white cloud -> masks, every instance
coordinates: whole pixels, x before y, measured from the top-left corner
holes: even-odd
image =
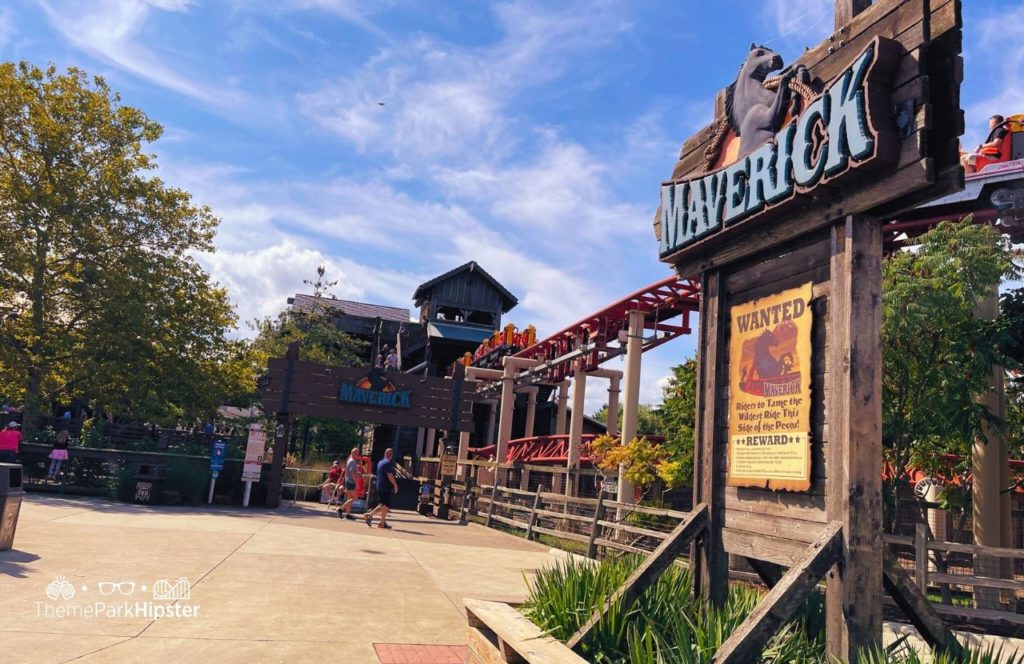
[[[834,17],[834,3],[829,0],[766,0],[763,11],[764,18],[774,26],[777,36],[764,43],[768,45],[781,40],[794,50],[815,45],[832,33]]]
[[[974,24],[973,30],[966,33],[969,40],[965,45],[965,61],[970,79],[976,82],[976,89],[992,92],[966,105],[966,132],[963,144],[970,148],[982,142],[988,133],[987,118],[994,114],[1008,115],[1024,112],[1024,6],[1019,5],[1014,8],[995,11]]]
[[[507,116],[508,104],[524,91],[559,78],[582,52],[601,47],[630,26],[617,18],[613,3],[604,2],[579,4],[555,13],[522,1],[497,5],[494,10],[505,36],[493,46],[462,47],[427,36],[417,36],[397,46],[382,49],[356,73],[332,78],[313,91],[298,95],[299,108],[317,123],[365,152],[386,154],[406,161],[458,156],[463,160],[486,160],[507,155],[518,143],[514,130],[516,120]]]
[[[167,12],[186,12],[192,3],[188,0],[99,0],[89,3],[84,3],[38,0],[53,26],[74,46],[122,70],[162,87],[210,105],[225,108],[238,105],[242,99],[241,95],[222,82],[215,86],[201,83],[195,75],[180,73],[166,63],[167,58],[156,53],[148,47],[140,34],[152,10]]]
[[[619,202],[609,194],[607,184],[609,167],[577,143],[552,142],[532,162],[500,167],[484,165],[462,169],[438,168],[435,177],[451,196],[483,205],[496,218],[520,228],[545,233],[553,246],[564,247],[567,240],[578,248],[596,239],[601,244],[615,236],[631,232],[631,227],[646,214],[644,208]],[[594,239],[580,243],[581,236]]]

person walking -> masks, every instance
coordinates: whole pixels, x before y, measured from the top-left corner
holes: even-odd
[[[391,460],[393,456],[393,450],[389,448],[385,451],[383,459],[376,466],[376,487],[379,503],[373,510],[364,516],[364,520],[367,526],[372,526],[373,517],[379,512],[382,517],[378,528],[391,529],[386,521],[391,504],[393,494],[399,492],[393,464]]]
[[[22,435],[19,429],[19,424],[15,421],[11,421],[3,431],[0,431],[0,462],[5,463],[17,463],[17,458]]]
[[[351,509],[354,502],[357,497],[357,485],[359,477],[359,465],[357,459],[359,455],[359,447],[353,447],[346,463],[344,474],[344,482],[345,500],[338,512],[339,518],[353,520],[354,518],[351,513]]]
[[[68,459],[68,445],[69,433],[67,429],[61,429],[56,435],[54,446],[49,455],[50,463],[47,478],[53,480],[57,480],[63,463]]]

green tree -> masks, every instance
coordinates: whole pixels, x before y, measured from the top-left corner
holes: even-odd
[[[920,237],[917,250],[897,252],[885,261],[883,271],[883,440],[886,460],[893,472],[885,493],[886,527],[892,529],[896,524],[896,487],[909,479],[907,468],[914,467],[933,473],[950,473],[942,454],[958,454],[965,460],[955,471],[966,481],[973,441],[983,435],[983,425],[1000,425],[977,399],[988,391],[992,366],[1006,361],[999,349],[1004,334],[1000,322],[981,320],[976,314],[978,304],[1002,278],[1015,274],[1013,255],[1005,241],[993,229],[967,220],[943,223]]]
[[[329,292],[338,282],[325,280],[326,267],[321,265],[317,269],[317,279],[303,281],[314,290],[312,303],[307,307],[290,306],[273,318],[268,317],[255,321],[252,325],[257,334],[251,343],[249,358],[256,373],[263,373],[268,359],[284,356],[290,344],[299,342],[301,359],[335,365],[348,366],[364,363],[368,350],[368,344],[340,330],[337,323],[343,314],[327,300],[335,298]],[[305,439],[306,431],[316,430],[318,434],[307,450],[335,457],[345,457],[350,447],[364,443],[361,423],[308,417],[299,420],[294,427]],[[303,448],[301,440],[297,447]]]
[[[340,330],[337,324],[343,314],[327,300],[335,298],[328,292],[338,281],[325,281],[326,266],[318,266],[316,281],[306,279],[303,283],[313,288],[313,301],[308,307],[288,306],[274,318],[268,317],[254,321],[251,325],[257,334],[252,342],[253,360],[265,368],[267,358],[283,357],[291,343],[299,342],[301,359],[306,360],[344,366],[364,363],[368,348],[368,344]]]
[[[637,414],[637,436],[662,435],[662,424],[659,418],[655,407],[647,404],[639,404]],[[607,426],[608,410],[607,405],[603,405],[593,416],[593,419]],[[623,416],[623,411],[620,404],[617,417],[618,430],[621,431]]]
[[[691,358],[672,368],[672,373],[663,391],[663,402],[656,412],[661,425],[661,429],[666,438],[664,445],[669,454],[669,460],[658,469],[662,479],[672,486],[684,486],[692,483],[694,470],[695,425],[696,419],[697,360]]]
[[[103,79],[72,68],[63,74],[24,63],[0,63],[0,267],[0,302],[4,303],[1,386],[24,404],[28,430],[48,403],[88,395],[113,412],[154,417],[170,409],[179,413],[195,413],[216,406],[220,366],[238,350],[224,335],[236,322],[224,291],[216,287],[191,256],[211,250],[217,221],[207,208],[195,205],[187,192],[168,186],[148,173],[156,168],[155,156],[144,152],[144,146],[158,139],[163,129],[140,110],[124,105]]]

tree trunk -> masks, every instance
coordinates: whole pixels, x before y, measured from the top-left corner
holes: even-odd
[[[41,389],[46,367],[43,349],[45,334],[45,317],[46,309],[45,294],[47,261],[49,245],[47,232],[37,227],[35,264],[33,268],[33,275],[29,298],[32,308],[32,338],[28,350],[29,367],[23,414],[23,436],[27,441],[35,433],[36,421],[42,411],[42,398]]]

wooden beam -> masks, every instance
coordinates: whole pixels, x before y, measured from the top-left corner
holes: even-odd
[[[882,628],[882,558],[881,521],[882,509],[880,465],[882,461],[881,424],[881,277],[882,241],[879,220],[862,216],[849,216],[832,226],[828,336],[829,370],[826,410],[830,436],[827,467],[826,513],[829,520],[842,522],[845,545],[844,563],[829,577],[826,606],[829,655],[840,661],[856,662],[858,650],[880,644]]]
[[[688,518],[678,524],[668,536],[634,572],[625,581],[566,643],[571,650],[587,639],[593,628],[611,607],[619,605],[624,613],[641,596],[674,561],[687,545],[707,528],[708,520],[708,507],[704,504],[698,504]]]
[[[839,30],[848,23],[856,16],[867,9],[872,4],[872,0],[835,0],[835,30]]]
[[[783,623],[790,619],[830,568],[842,559],[843,552],[842,523],[830,522],[820,536],[807,550],[802,558],[782,577],[777,585],[761,600],[756,608],[720,648],[714,659],[715,664],[740,664],[756,661],[765,645]]]
[[[925,640],[933,649],[945,651],[960,658],[967,654],[923,593],[900,566],[890,548],[886,545],[884,556],[884,568],[883,582],[886,590]]]
[[[695,589],[699,588],[713,605],[720,606],[725,602],[728,583],[728,560],[723,542],[724,510],[725,500],[724,483],[716,471],[715,461],[718,453],[725,454],[724,445],[721,450],[717,444],[720,433],[721,406],[717,398],[720,381],[720,366],[725,349],[724,333],[726,326],[723,279],[720,271],[713,270],[701,273],[701,306],[699,347],[704,351],[698,354],[697,419],[697,440],[695,454],[694,504],[707,504],[709,509],[707,535],[690,551]]]
[[[750,557],[745,557],[745,559],[761,580],[769,589],[774,588],[785,575],[786,568],[781,565]]]

